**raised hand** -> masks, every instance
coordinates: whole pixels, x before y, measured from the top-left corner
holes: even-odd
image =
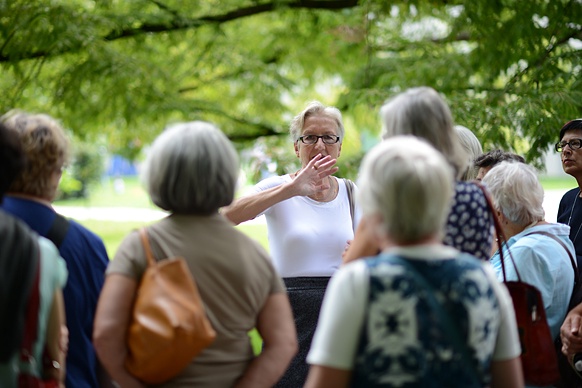
[[[320,154],[318,154],[302,169],[297,173],[292,184],[297,192],[297,195],[304,196],[310,196],[315,195],[329,189],[330,187],[329,179],[325,179],[338,171],[338,167],[335,166],[337,160],[328,155],[324,157]]]

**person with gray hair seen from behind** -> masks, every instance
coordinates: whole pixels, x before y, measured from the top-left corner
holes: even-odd
[[[474,162],[474,166],[478,169],[476,180],[481,181],[486,174],[496,165],[504,161],[525,163],[525,159],[521,156],[517,154],[509,152],[504,151],[499,149],[495,149],[487,152],[476,158]]]
[[[167,387],[270,387],[280,378],[296,351],[296,339],[291,310],[282,280],[277,274],[266,251],[258,243],[239,231],[217,211],[230,204],[234,196],[239,169],[238,155],[228,139],[220,130],[210,123],[197,121],[170,126],[155,140],[148,154],[143,177],[149,195],[153,203],[171,214],[146,228],[154,257],[161,258],[179,256],[184,257],[195,280],[209,320],[216,332],[216,340],[192,360],[181,373],[160,386]],[[95,322],[94,341],[99,357],[115,381],[122,387],[143,387],[142,383],[129,373],[124,364],[128,350],[125,340],[130,320],[132,304],[147,262],[138,231],[134,231],[124,239],[108,269],[105,284],[100,297]],[[264,342],[263,351],[258,357],[254,356],[248,332],[256,327]]]
[[[480,156],[483,152],[482,146],[480,142],[473,132],[469,129],[461,125],[455,125],[455,129],[459,137],[461,144],[466,151],[468,155],[469,164],[466,169],[461,178],[461,180],[466,181],[474,180],[477,176],[478,171],[474,164],[475,159]]]
[[[305,360],[317,322],[320,307],[329,278],[341,264],[342,254],[348,241],[352,239],[359,219],[359,210],[352,199],[355,188],[352,182],[331,176],[339,169],[335,166],[340,155],[344,136],[344,128],[340,111],[336,108],[324,105],[316,101],[311,103],[291,121],[290,131],[295,153],[301,164],[300,169],[294,173],[268,178],[255,185],[253,193],[239,199],[223,210],[223,214],[236,224],[264,214],[267,224],[269,243],[274,265],[285,282],[293,311],[299,343],[299,351],[277,387],[303,387],[308,369]]]
[[[326,293],[317,329],[308,358],[311,367],[306,387],[473,387],[514,388],[523,386],[518,333],[511,299],[507,291],[497,280],[489,265],[442,243],[444,228],[454,191],[454,178],[451,166],[440,153],[424,141],[412,136],[396,136],[372,149],[364,158],[360,172],[358,201],[362,204],[364,216],[382,250],[381,254],[347,264],[334,275]]]
[[[516,266],[505,264],[505,269],[508,281],[517,280],[517,269],[521,281],[533,285],[541,292],[548,322],[553,339],[557,337],[561,325],[564,320],[574,285],[574,273],[570,259],[569,253],[574,257],[575,253],[573,245],[569,238],[569,226],[556,223],[549,223],[544,220],[543,198],[544,192],[533,167],[523,163],[502,162],[491,169],[482,180],[489,191],[507,242],[502,247],[505,257],[509,257],[507,252],[509,248]],[[490,260],[499,280],[503,278],[499,252],[496,252]]]
[[[492,219],[488,210],[485,195],[479,186],[473,182],[464,181],[460,179],[468,163],[468,157],[460,142],[459,137],[455,131],[451,112],[445,101],[434,89],[427,87],[419,87],[406,90],[390,99],[382,106],[380,113],[382,124],[382,138],[385,142],[398,135],[412,135],[422,138],[443,154],[453,169],[456,179],[454,200],[449,214],[445,231],[444,243],[484,260],[490,258],[492,242]],[[358,227],[355,237],[344,255],[344,263],[363,257],[376,254],[378,249],[364,221]]]

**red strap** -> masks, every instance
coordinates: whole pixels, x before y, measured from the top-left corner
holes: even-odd
[[[33,346],[35,340],[36,340],[38,324],[39,303],[40,297],[39,289],[40,271],[40,256],[39,258],[34,281],[32,287],[28,303],[26,317],[25,330],[21,347],[21,361],[28,361],[32,358]]]

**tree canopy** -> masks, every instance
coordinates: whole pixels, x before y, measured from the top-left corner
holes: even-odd
[[[565,121],[582,116],[581,52],[582,48],[582,1],[548,0],[486,0],[458,1],[436,0],[395,1],[373,0],[206,0],[202,1],[160,0],[37,0],[0,0],[0,85],[2,92],[0,110],[20,109],[46,112],[60,119],[82,139],[104,139],[110,150],[132,157],[170,122],[201,119],[216,123],[233,141],[247,143],[258,138],[286,138],[289,119],[313,98],[339,107],[344,114],[351,142],[347,151],[360,154],[365,148],[365,139],[376,136],[379,129],[377,111],[382,102],[392,95],[411,86],[430,85],[442,93],[450,103],[456,122],[473,129],[487,149],[498,147],[523,153],[529,161],[539,162],[540,155],[556,140],[558,131]]]

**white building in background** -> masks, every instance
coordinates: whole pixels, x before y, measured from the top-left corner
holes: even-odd
[[[545,167],[545,171],[541,171],[540,174],[544,176],[555,177],[569,177],[569,175],[564,172],[561,164],[560,153],[555,152],[553,148],[547,152],[544,158],[545,162],[544,161]]]

